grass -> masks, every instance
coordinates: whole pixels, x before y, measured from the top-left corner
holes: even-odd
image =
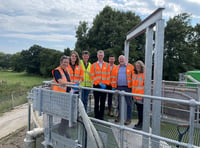
[[[27,73],[23,72],[20,73],[8,71],[0,71],[0,114],[2,113],[10,110],[14,107],[27,102],[26,95],[27,97],[27,92],[31,92],[29,91],[35,86],[41,85],[42,83],[42,81],[52,79],[50,78],[44,78],[39,76],[29,75]]]
[[[24,87],[27,88],[29,88],[33,86],[41,84],[42,81],[47,79],[45,78],[43,78],[39,76],[29,75],[27,73],[23,72],[19,73],[15,72],[9,72],[1,71],[0,74],[0,80],[1,80],[5,81],[8,85],[19,84]]]
[[[161,136],[175,140],[178,140],[178,137],[179,133],[178,135],[177,125],[175,124],[164,122],[162,122],[161,125]],[[194,135],[193,144],[197,146],[200,146],[200,140],[199,142],[200,136],[200,130],[199,128],[195,128],[194,131]],[[182,141],[180,142],[183,142],[188,143],[189,137],[189,132],[185,132],[187,133],[182,137]],[[186,130],[185,126],[184,128],[180,128],[180,132],[184,132]]]

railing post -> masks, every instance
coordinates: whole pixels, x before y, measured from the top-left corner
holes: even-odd
[[[191,145],[193,144],[194,134],[194,124],[195,114],[195,110],[196,104],[194,99],[190,100],[190,113],[189,126],[190,126],[189,129],[189,143],[188,141],[189,145]]]
[[[28,131],[30,131],[31,127],[31,105],[29,97],[28,99]]]
[[[197,127],[199,127],[200,125],[200,117],[199,119],[200,111],[200,106],[198,104],[197,109],[197,119],[196,117],[197,123]],[[197,94],[198,100],[196,100],[200,102],[200,84],[198,82],[197,87]]]
[[[121,99],[120,103],[121,102],[120,106],[121,104],[120,109],[120,122],[121,126],[124,126],[124,110],[125,106],[124,108],[125,104],[125,100],[124,91],[121,91],[120,94],[120,101]],[[120,148],[123,148],[124,142],[123,144],[124,138],[124,129],[120,129]]]

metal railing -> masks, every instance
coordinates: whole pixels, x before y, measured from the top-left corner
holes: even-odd
[[[174,98],[166,97],[151,96],[147,95],[143,95],[128,93],[123,91],[119,91],[105,90],[93,88],[83,87],[73,86],[69,86],[79,88],[79,92],[80,94],[82,89],[88,89],[92,91],[97,91],[109,93],[114,93],[119,95],[121,99],[121,111],[120,116],[121,114],[120,121],[120,125],[105,121],[99,120],[94,118],[90,118],[92,121],[96,123],[101,125],[105,125],[111,128],[113,132],[117,132],[113,135],[117,136],[115,138],[119,147],[121,148],[126,147],[136,147],[137,144],[139,146],[137,147],[144,146],[149,146],[153,147],[152,143],[154,142],[159,143],[160,147],[171,147],[171,145],[176,145],[189,148],[192,147],[196,147],[198,146],[194,145],[193,141],[195,137],[194,136],[195,124],[197,124],[195,120],[195,110],[200,106],[200,102],[193,99],[187,100],[178,99]],[[188,134],[188,138],[189,136],[188,142],[181,142],[177,140],[172,139],[153,134],[151,130],[149,131],[151,132],[140,131],[124,126],[124,119],[125,121],[124,113],[125,109],[124,108],[125,101],[124,97],[126,96],[136,96],[151,100],[150,102],[153,100],[158,100],[162,102],[165,101],[172,102],[178,104],[185,104],[189,106],[189,118],[187,122],[187,123],[189,127]],[[143,139],[141,138],[140,141],[133,141],[135,140],[130,138],[130,137],[136,135],[140,135],[140,137],[144,137],[143,138]],[[154,122],[152,122],[152,126],[150,123],[146,123],[144,119],[143,127],[147,124],[147,125],[151,125],[150,130],[151,128],[155,122]],[[145,114],[147,114],[153,116],[155,115],[153,113],[150,109],[150,112]],[[103,142],[105,147],[109,147],[109,143],[108,143]],[[155,106],[154,110],[161,107],[162,106]],[[146,139],[144,140],[149,142],[147,143],[143,142],[144,139]],[[48,84],[52,84],[51,82],[45,83]],[[156,122],[161,122],[161,120],[157,121]],[[106,139],[104,138],[100,137],[103,139]],[[159,128],[161,127],[156,127]]]

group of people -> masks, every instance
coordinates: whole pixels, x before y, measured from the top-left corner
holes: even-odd
[[[144,63],[141,61],[137,61],[134,65],[127,63],[124,55],[121,55],[118,57],[119,65],[115,65],[115,57],[112,55],[109,56],[109,63],[104,61],[104,51],[100,49],[97,53],[97,59],[98,59],[95,63],[91,64],[88,60],[90,55],[88,51],[82,51],[82,59],[81,61],[78,54],[75,50],[71,52],[70,57],[66,56],[62,56],[60,59],[60,66],[51,71],[54,79],[54,83],[61,85],[53,85],[53,90],[58,91],[64,92],[68,92],[72,89],[70,87],[66,87],[66,85],[78,85],[86,87],[91,87],[100,89],[122,91],[139,94],[144,94]],[[94,115],[96,119],[104,120],[104,114],[106,98],[108,98],[108,114],[113,117],[112,106],[112,94],[104,91],[99,91],[95,90],[93,91],[94,99]],[[126,113],[126,119],[124,124],[127,125],[131,124],[132,112],[133,99],[137,107],[138,115],[138,123],[133,127],[136,129],[141,129],[143,120],[143,101],[142,97],[138,97],[134,96],[133,98],[129,96],[125,96],[126,108],[127,108]],[[87,111],[88,97],[90,90],[86,89],[82,89],[81,95],[81,99],[84,105],[86,111]],[[114,122],[119,122],[120,120],[121,99],[118,96],[118,115]]]

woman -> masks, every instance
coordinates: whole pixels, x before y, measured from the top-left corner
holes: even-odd
[[[53,70],[52,71],[53,78],[54,83],[58,84],[62,84],[60,85],[53,85],[52,88],[54,91],[66,92],[70,92],[71,88],[69,87],[64,86],[67,85],[74,85],[74,82],[70,82],[70,78],[68,72],[66,70],[67,66],[68,68],[69,62],[69,57],[67,56],[62,56],[60,59],[60,66],[56,68]],[[69,135],[66,130],[66,129],[68,126],[68,120],[62,119],[61,118],[61,122],[59,127],[58,128],[58,133],[63,136],[69,137]]]
[[[70,88],[68,88],[65,86],[63,85],[73,85],[74,83],[70,81],[70,78],[68,72],[67,73],[66,69],[69,63],[69,57],[65,56],[62,56],[60,59],[60,66],[56,68],[53,71],[52,69],[53,81],[55,83],[60,84],[62,85],[57,86],[59,85],[53,85],[52,88],[53,90],[63,92],[69,92],[70,90]]]
[[[76,51],[72,51],[70,57],[70,62],[67,68],[68,73],[69,71],[70,80],[78,85],[84,80],[83,78],[83,74],[84,74],[83,70],[80,64],[80,59],[78,53]],[[76,90],[75,88],[74,90]]]
[[[144,69],[144,64],[143,62],[139,60],[140,61],[136,61],[135,66],[135,71],[132,77],[132,93],[139,94],[144,94],[144,78],[145,74]],[[134,129],[138,129],[140,130],[142,129],[143,119],[143,99],[142,97],[138,97],[134,96],[134,101],[137,107],[138,115],[138,122],[134,127]]]

